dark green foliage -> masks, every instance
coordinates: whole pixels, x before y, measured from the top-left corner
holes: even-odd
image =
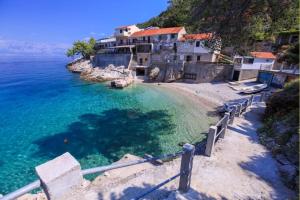
[[[265,117],[280,117],[286,115],[299,109],[299,79],[297,80],[287,84],[284,88],[284,89],[274,93],[270,98],[267,103],[267,107],[265,113]],[[294,122],[298,122],[299,116],[299,112],[296,117]]]
[[[73,47],[67,50],[67,53],[66,53],[68,57],[77,55],[81,55],[83,58],[88,59],[90,58],[90,56],[95,54],[95,50],[94,49],[96,42],[94,38],[90,38],[88,42],[84,41],[77,41],[73,43]]]
[[[221,36],[223,46],[231,46],[235,47],[237,51],[242,51],[256,41],[273,39],[279,32],[297,29],[299,29],[299,9],[298,0],[285,0],[281,1],[273,0],[190,0],[170,0],[168,9],[159,15],[140,25],[141,27],[154,26],[166,27],[175,26],[185,26],[188,32],[214,32],[217,36]]]
[[[280,90],[272,95],[267,102],[267,106],[265,111],[263,127],[259,130],[261,142],[264,144],[272,151],[273,155],[284,155],[289,161],[291,163],[298,167],[299,163],[299,79],[286,85],[284,89]],[[287,182],[283,175],[283,179],[287,185],[289,187],[298,191],[299,187],[297,181],[298,177],[295,177]]]
[[[279,61],[282,62],[284,61],[285,62],[288,64],[298,64],[299,62],[299,43],[292,45],[286,50],[284,51],[283,52],[282,56],[279,57]]]

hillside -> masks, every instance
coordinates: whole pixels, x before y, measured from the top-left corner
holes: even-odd
[[[217,36],[221,36],[223,41],[223,46],[233,46],[237,51],[241,51],[245,46],[249,46],[256,41],[267,40],[274,40],[274,38],[280,31],[293,30],[298,29],[299,19],[299,6],[297,0],[286,0],[282,1],[270,0],[244,0],[236,1],[214,0],[210,1],[204,0],[170,0],[168,8],[160,14],[143,23],[138,25],[143,28],[150,26],[168,27],[177,26],[185,26],[188,32],[215,32]]]

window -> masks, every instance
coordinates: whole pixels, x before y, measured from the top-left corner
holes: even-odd
[[[187,55],[186,58],[187,63],[188,62],[192,61],[192,56],[191,55]]]
[[[148,58],[145,58],[145,62],[149,61],[148,60]]]
[[[177,60],[177,56],[175,55],[174,54],[173,60],[176,61]]]
[[[242,62],[242,58],[235,58],[234,60],[234,64],[241,64]]]
[[[123,32],[121,28],[120,31],[121,34]]]
[[[196,47],[200,47],[200,41],[196,41]]]
[[[143,41],[147,40],[145,39],[147,38],[143,37]]]
[[[200,62],[201,58],[201,56],[199,54],[197,57],[197,62]]]
[[[177,34],[171,34],[171,39],[175,39],[176,35]]]
[[[243,63],[246,64],[253,64],[254,60],[254,58],[244,58]]]

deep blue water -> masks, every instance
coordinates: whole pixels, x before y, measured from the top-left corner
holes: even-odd
[[[123,90],[112,90],[104,83],[91,83],[80,80],[78,75],[68,72],[65,67],[66,59],[57,61],[34,61],[0,62],[0,194],[5,194],[36,179],[34,167],[67,151],[71,153],[81,164],[85,168],[108,164],[119,159],[126,153],[141,155],[147,153],[155,155],[176,151],[180,149],[178,143],[199,141],[203,138],[203,134],[214,119],[206,117],[206,111],[195,105],[187,99],[175,93],[154,85],[135,84]]]

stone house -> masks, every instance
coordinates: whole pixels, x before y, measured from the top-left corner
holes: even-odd
[[[271,52],[250,52],[250,56],[235,56],[234,59],[234,68],[232,76],[232,79],[236,81],[244,80],[254,78],[256,78],[258,74],[259,70],[272,70],[276,59],[276,56]]]

